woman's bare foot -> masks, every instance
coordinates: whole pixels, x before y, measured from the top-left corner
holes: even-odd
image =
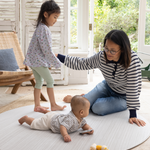
[[[24,116],[17,121],[22,125],[25,121],[28,116]]]
[[[56,104],[53,106],[51,106],[51,111],[64,110],[62,109],[66,108],[66,104],[65,106],[60,106]]]
[[[40,112],[45,114],[46,113],[51,111],[47,109],[49,109],[49,107],[40,106],[36,106],[34,109],[35,112]]]
[[[68,95],[64,97],[63,101],[67,103],[71,103],[72,96],[70,95]]]

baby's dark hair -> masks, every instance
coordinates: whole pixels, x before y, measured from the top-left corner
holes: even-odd
[[[41,21],[45,23],[44,11],[45,12],[47,12],[49,17],[51,14],[56,13],[60,14],[61,12],[60,8],[54,0],[48,0],[50,1],[45,1],[42,5],[36,22],[36,27],[38,27],[38,26]]]
[[[90,102],[86,99],[86,98],[79,95],[75,95],[71,100],[71,104],[72,110],[73,111],[79,110],[85,108],[85,106],[88,105],[86,104]]]

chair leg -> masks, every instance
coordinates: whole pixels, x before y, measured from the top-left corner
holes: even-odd
[[[42,93],[41,92],[41,96],[40,96],[42,101],[48,101]]]
[[[42,93],[41,92],[41,96],[40,97],[42,101],[48,101]],[[32,83],[33,87],[35,86],[35,80],[34,79],[29,81]]]
[[[11,92],[11,94],[15,94],[20,86],[22,84],[20,83],[17,84],[16,83]]]

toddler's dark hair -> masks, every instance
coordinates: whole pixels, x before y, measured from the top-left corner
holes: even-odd
[[[41,21],[44,22],[45,22],[44,12],[47,12],[48,13],[48,17],[49,16],[54,13],[56,13],[60,14],[61,12],[60,8],[57,3],[53,0],[48,0],[50,1],[45,1],[42,5],[36,22],[36,27],[38,27],[38,26]]]

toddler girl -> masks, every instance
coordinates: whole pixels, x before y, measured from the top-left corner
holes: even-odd
[[[54,95],[53,86],[53,82],[54,82],[49,69],[52,65],[56,68],[60,68],[61,64],[52,51],[52,44],[51,33],[49,29],[49,26],[53,26],[56,22],[60,14],[60,7],[54,2],[56,1],[50,0],[52,1],[47,1],[42,4],[37,20],[36,29],[31,40],[25,59],[24,64],[28,66],[32,69],[36,82],[34,90],[34,98],[35,106],[34,111],[39,112],[45,113],[49,112],[48,107],[44,107],[40,105],[40,98],[41,90],[43,82],[43,78],[46,81],[47,85],[47,92],[50,102],[52,111],[61,110],[63,110],[66,106],[62,107],[56,104]]]

